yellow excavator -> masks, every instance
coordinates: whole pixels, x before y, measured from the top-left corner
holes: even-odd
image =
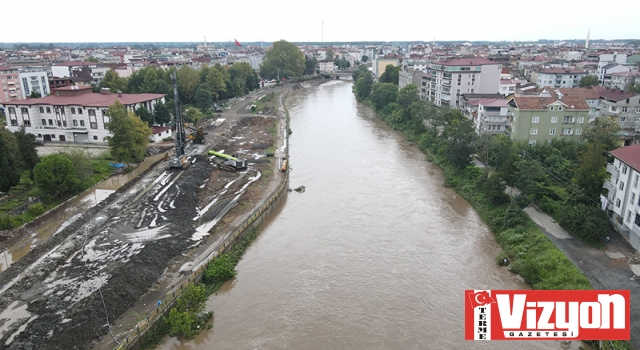
[[[191,133],[187,136],[189,140],[191,140],[193,143],[202,144],[205,142],[205,136],[209,133],[205,133],[202,126],[198,127],[190,126],[187,122],[185,125],[185,129],[188,129]]]

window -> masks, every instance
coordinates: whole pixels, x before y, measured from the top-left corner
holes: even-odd
[[[80,126],[84,127],[85,125],[85,121],[84,120],[80,120]]]
[[[630,210],[628,210],[626,221],[628,223],[632,222],[631,221],[632,211]]]
[[[575,121],[574,117],[572,116],[564,116],[563,119],[563,123],[565,124],[574,123]]]
[[[49,126],[53,126],[53,122],[52,119],[48,119],[48,124]]]
[[[581,128],[577,128],[576,131],[575,135],[576,134],[577,135],[581,135],[582,131],[582,130]]]
[[[97,129],[97,122],[91,122],[90,125],[91,128],[93,129]]]
[[[628,169],[627,165],[623,165],[622,168],[622,172],[623,174],[627,174]]]
[[[636,117],[635,120],[636,123],[639,123],[640,121],[640,117]]]
[[[640,175],[636,174],[634,180],[634,188],[637,188],[638,186]]]
[[[539,117],[537,116],[532,116],[532,123],[539,123]]]
[[[71,114],[76,114],[76,111],[74,107],[71,107]]]
[[[41,119],[41,124],[44,126],[48,125],[47,124],[45,119]]]
[[[635,225],[640,226],[640,215],[636,215],[635,218]]]
[[[620,208],[621,203],[620,199],[616,199],[616,207],[619,208]]]
[[[620,117],[619,120],[621,122],[626,122],[626,117]]]
[[[44,109],[41,105],[41,107],[39,107],[39,111],[40,113],[44,113]]]
[[[554,111],[554,107],[552,106],[550,107],[549,108],[550,111]]]
[[[74,119],[73,122],[73,126],[78,126],[78,121]]]
[[[93,109],[89,109],[88,111],[88,115],[90,116],[94,116],[97,114],[94,112],[97,112]]]
[[[621,107],[621,112],[627,112],[627,107]]]
[[[551,128],[549,131],[550,136],[551,135],[555,135],[556,134],[556,130],[555,128]]]
[[[624,190],[624,182],[622,181],[620,181],[619,186],[619,190]]]
[[[536,128],[531,128],[530,130],[530,134],[533,135],[537,135],[538,131],[538,129]]]
[[[632,192],[631,195],[630,200],[630,204],[633,205],[635,201],[635,193]]]
[[[38,138],[42,138],[42,134],[38,134],[37,137]]]
[[[558,119],[558,117],[556,116],[552,116],[551,119],[551,123],[557,123]]]
[[[562,105],[561,107],[560,105],[558,108],[558,111],[562,111],[563,109]]]
[[[56,136],[55,134],[51,134],[51,138],[53,139],[57,137]]]
[[[562,128],[561,133],[561,135],[573,135],[573,131],[572,128]]]
[[[578,118],[578,123],[582,123],[584,122],[584,118],[585,117],[581,116],[579,117]]]
[[[93,138],[93,140],[98,140],[98,136],[94,135]]]
[[[529,145],[531,146],[535,146],[536,144],[536,140],[529,140]]]
[[[78,114],[83,114],[83,109],[82,108],[78,108]]]

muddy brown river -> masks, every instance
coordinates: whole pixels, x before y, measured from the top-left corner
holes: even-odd
[[[489,230],[470,205],[453,191],[443,186],[442,171],[428,162],[418,149],[380,121],[370,109],[356,102],[349,82],[331,82],[321,86],[297,90],[286,100],[291,116],[291,188],[306,185],[305,193],[292,192],[263,228],[261,234],[245,254],[237,267],[238,276],[208,300],[207,309],[215,311],[214,328],[189,341],[169,339],[159,348],[165,350],[204,349],[561,349],[564,345],[556,341],[493,342],[469,342],[464,340],[463,310],[465,289],[529,289],[518,277],[495,263],[499,248]],[[563,348],[578,348],[576,342]]]

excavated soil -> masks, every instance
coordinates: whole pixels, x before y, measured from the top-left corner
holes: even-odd
[[[277,118],[268,116],[227,116],[223,124],[212,129],[213,121],[207,124],[207,145],[189,145],[187,151],[191,165],[187,170],[168,169],[166,162],[153,167],[94,207],[87,209],[84,215],[47,241],[33,248],[27,255],[0,274],[0,348],[13,349],[87,349],[101,337],[109,333],[106,315],[111,322],[121,316],[139,300],[166,271],[193,248],[206,243],[210,233],[221,229],[222,224],[230,220],[224,214],[235,215],[240,211],[251,209],[256,200],[262,196],[273,169],[273,159],[264,158],[263,150],[274,145]],[[233,173],[221,170],[215,166],[216,159],[205,154],[209,148],[238,156],[249,161],[249,169]],[[205,233],[201,228],[215,220],[220,222]]]

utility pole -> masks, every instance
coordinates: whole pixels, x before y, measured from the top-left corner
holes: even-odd
[[[324,42],[323,39],[323,20],[321,23],[321,40],[322,46]]]

